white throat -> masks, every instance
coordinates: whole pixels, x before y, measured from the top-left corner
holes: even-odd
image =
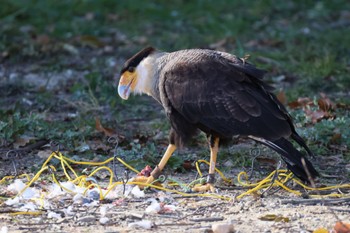
[[[150,95],[154,80],[155,68],[157,67],[156,62],[156,56],[151,55],[142,60],[138,66],[136,68],[136,72],[138,76],[136,85],[134,91],[135,94],[140,94],[144,93]]]

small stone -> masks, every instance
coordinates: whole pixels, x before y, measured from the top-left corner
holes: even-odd
[[[78,218],[78,220],[76,221],[81,222],[92,222],[96,220],[95,216],[91,215],[87,215],[89,216],[86,216]]]
[[[229,233],[234,232],[234,226],[233,224],[225,223],[217,223],[212,225],[212,229],[213,233]]]
[[[103,218],[100,218],[99,222],[103,225],[108,223],[110,220],[110,219],[106,217],[101,217]]]
[[[129,217],[137,219],[143,219],[144,217],[144,213],[130,213]]]
[[[153,225],[153,223],[151,221],[147,220],[143,220],[141,221],[130,223],[128,225],[129,228],[133,228],[137,227],[135,228],[151,229]]]
[[[58,219],[56,223],[57,224],[59,224],[67,221],[67,219],[65,218],[60,218],[62,219]]]

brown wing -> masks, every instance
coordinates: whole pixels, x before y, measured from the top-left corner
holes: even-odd
[[[164,75],[165,80],[164,85],[165,94],[172,108],[190,123],[197,125],[203,130],[209,133],[214,132],[224,137],[230,137],[234,135],[241,135],[246,136],[251,135],[264,138],[270,140],[274,140],[283,137],[289,137],[294,130],[289,117],[284,107],[278,101],[274,95],[270,93],[271,87],[265,84],[261,79],[264,72],[234,57],[230,58],[224,57],[219,53],[203,52],[198,51],[195,55],[195,60],[188,60],[189,54],[183,54],[182,62],[177,62],[175,66],[170,67]]]

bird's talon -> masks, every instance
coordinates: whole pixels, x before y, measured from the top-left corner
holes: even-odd
[[[208,191],[213,193],[215,192],[215,188],[213,184],[209,183],[202,185],[198,185],[192,188],[192,191],[195,192],[206,192]]]
[[[134,182],[140,183],[144,183],[146,185],[138,184],[138,185],[140,189],[142,189],[146,188],[148,184],[152,184],[155,185],[160,186],[162,185],[158,182],[154,183],[151,182],[154,182],[155,178],[152,176],[147,177],[145,176],[138,176],[134,178],[133,181]]]

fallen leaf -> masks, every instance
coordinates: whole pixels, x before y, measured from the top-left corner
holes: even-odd
[[[80,36],[79,38],[79,42],[84,45],[89,46],[93,48],[99,48],[104,46],[104,43],[97,38],[97,37],[89,35],[83,35],[85,36]]]
[[[312,100],[310,98],[306,97],[299,97],[297,100],[292,102],[288,103],[288,106],[293,109],[296,108],[301,107],[312,106],[314,105]]]
[[[327,112],[334,109],[335,105],[324,93],[320,93],[321,98],[319,99],[318,100],[318,105],[320,109],[326,112]]]
[[[104,136],[109,136],[109,137],[117,134],[116,133],[113,129],[103,127],[99,119],[99,118],[96,117],[95,120],[95,127],[97,131],[102,132],[106,135]]]
[[[338,221],[335,225],[334,228],[335,233],[350,233],[350,223],[347,223]]]
[[[330,143],[333,144],[339,144],[341,140],[342,136],[340,133],[335,133],[330,140]]]
[[[48,35],[42,34],[43,35],[38,35],[36,38],[36,42],[41,45],[45,45],[49,44],[50,40],[50,37]]]
[[[260,163],[268,165],[273,165],[274,167],[277,163],[278,162],[274,159],[269,158],[265,157],[257,157],[256,160]]]
[[[287,99],[284,91],[282,90],[277,94],[277,98],[283,105],[287,104]]]
[[[309,109],[306,109],[304,110],[307,117],[309,117],[314,124],[318,122],[322,119],[327,115],[327,113],[321,110],[319,110],[313,111]]]
[[[336,108],[339,108],[346,109],[350,110],[350,105],[345,103],[336,103]]]
[[[330,232],[326,229],[324,228],[320,228],[315,230],[314,229],[313,233],[328,233]]]
[[[17,140],[13,143],[13,147],[16,149],[19,149],[17,148],[22,147],[28,144],[30,141],[35,139],[35,137],[25,136],[27,135],[23,135],[18,138],[15,139]]]
[[[112,148],[111,147],[105,144],[100,140],[89,140],[91,141],[87,141],[87,143],[91,149],[92,150],[96,151],[97,150],[108,151]]]
[[[195,167],[193,163],[193,161],[187,160],[185,160],[182,165],[182,167],[186,170],[196,169],[195,168]]]
[[[46,159],[51,155],[52,151],[53,150],[41,150],[43,151],[39,151],[37,155],[39,157],[43,159]]]
[[[278,215],[272,214],[268,214],[260,217],[258,218],[263,221],[268,221],[283,222],[288,222],[291,220],[287,217],[285,217]]]

